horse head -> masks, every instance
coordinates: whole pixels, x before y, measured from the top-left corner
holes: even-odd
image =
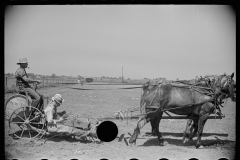
[[[218,92],[221,93],[221,92],[225,94],[226,96],[224,97],[228,98],[229,97],[233,100],[231,101],[235,101],[236,99],[236,84],[234,80],[233,81],[234,73],[230,74],[232,75],[228,75],[224,74],[216,77],[215,80],[214,85],[213,83],[215,91],[217,94]]]
[[[236,83],[233,79],[234,75],[234,73],[232,73],[231,76],[229,76],[227,84],[224,86],[228,87],[229,92],[230,94],[230,98],[231,96],[232,101],[236,101]]]

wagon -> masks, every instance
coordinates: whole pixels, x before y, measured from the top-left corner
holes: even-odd
[[[27,91],[23,88],[23,91],[14,95],[7,100],[5,106],[5,129],[8,129],[8,134],[13,136],[14,138],[21,139],[25,139],[42,138],[43,135],[48,135],[47,126],[47,122],[44,113],[44,111],[32,106],[32,100]],[[96,126],[98,124],[93,124],[90,128],[84,127],[85,123],[78,124],[71,120],[67,121],[66,120],[66,125],[69,126],[82,129],[91,129],[91,128]],[[43,99],[47,99],[46,103],[48,103],[49,99],[49,97],[42,96]],[[58,112],[59,117],[60,116],[62,115],[66,112],[64,111],[60,113]],[[53,137],[57,135],[52,136]]]
[[[32,106],[32,100],[30,96],[28,95],[27,91],[23,89],[24,90],[14,95],[7,100],[5,104],[5,129],[8,128],[8,133],[16,138],[35,138],[44,135],[46,132],[46,121],[42,110],[40,110],[37,108]],[[48,98],[50,97],[44,97],[42,98],[47,99],[47,104],[48,102]],[[37,85],[35,88],[35,92],[37,90],[36,89]]]

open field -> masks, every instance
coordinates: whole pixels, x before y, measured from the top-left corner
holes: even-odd
[[[53,78],[41,78],[43,79],[39,79],[37,80],[41,80],[42,83],[39,85],[45,85],[54,84],[69,83],[77,83],[77,80],[75,79],[69,79]],[[16,86],[16,78],[14,77],[5,77],[5,86],[9,87]]]
[[[133,133],[133,129],[136,125],[136,120],[127,121],[113,120],[117,125],[119,133],[117,138],[111,142],[104,142],[100,144],[92,143],[69,138],[54,137],[54,138],[47,140],[45,144],[41,144],[42,140],[16,140],[6,134],[5,135],[5,152],[8,157],[6,158],[12,158],[34,160],[45,158],[52,160],[61,160],[74,158],[81,159],[99,159],[103,158],[125,160],[133,158],[137,158],[143,160],[166,158],[173,160],[174,159],[188,159],[193,157],[206,160],[218,159],[224,157],[230,159],[234,159],[235,151],[236,132],[235,128],[236,124],[236,104],[229,99],[225,108],[222,109],[223,114],[225,114],[225,118],[220,120],[208,120],[205,125],[202,138],[202,142],[207,147],[204,149],[195,149],[196,137],[184,147],[182,143],[183,132],[186,125],[186,120],[171,120],[165,119],[160,122],[160,129],[164,138],[168,141],[169,145],[163,147],[159,146],[157,137],[147,136],[146,132],[150,132],[150,123],[144,126],[138,139],[135,147],[126,146],[124,141],[118,143],[118,137],[124,133]],[[117,111],[138,107],[139,105],[141,92],[140,88],[132,89],[119,89],[124,88],[136,87],[136,85],[86,85],[82,86],[78,84],[76,85],[71,85],[40,89],[38,92],[47,96],[52,96],[57,93],[62,94],[65,101],[59,110],[64,110],[69,114],[73,116],[86,117],[90,117],[94,118],[111,114]],[[225,144],[219,144],[217,137],[225,142]],[[5,94],[5,99],[9,98],[12,94]],[[5,125],[5,134],[8,129]],[[129,135],[126,139],[129,140]]]
[[[78,82],[77,78],[71,79],[52,78],[51,78],[50,77],[46,78],[42,78],[40,84],[38,84],[38,88],[53,87],[57,86],[58,85],[74,84],[78,84]],[[108,85],[116,84],[120,84],[122,85],[123,83],[121,79],[115,79],[103,78],[99,79],[100,78],[96,79],[92,82],[90,83],[84,82],[83,85],[88,84],[86,85],[94,83],[97,84],[101,83],[102,84],[110,84]],[[15,92],[16,86],[16,78],[12,77],[5,77],[5,93],[11,93]],[[147,79],[141,79],[137,80],[124,80],[124,84],[129,85],[139,85],[144,83],[149,80]],[[38,80],[40,80],[39,78]]]

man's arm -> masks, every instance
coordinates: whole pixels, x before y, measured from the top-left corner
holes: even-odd
[[[46,110],[46,118],[47,122],[51,124],[55,124],[63,122],[65,119],[66,118],[61,117],[58,119],[53,119],[53,114],[52,110],[48,110],[47,112]]]
[[[41,83],[41,80],[35,80],[28,78],[25,76],[23,76],[22,78],[25,82],[32,83],[36,83],[34,82],[38,83]]]
[[[64,121],[65,119],[62,117],[61,116],[58,120],[54,120],[55,122],[53,123],[57,124],[55,123],[60,123]]]

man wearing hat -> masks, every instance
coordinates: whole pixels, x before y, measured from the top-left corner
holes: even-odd
[[[41,81],[39,80],[34,80],[29,78],[27,73],[25,69],[27,68],[28,64],[27,58],[21,58],[17,64],[20,65],[20,66],[15,73],[16,81],[16,85],[18,90],[22,90],[22,88],[25,88],[27,91],[29,95],[33,100],[34,98],[33,105],[33,106],[41,110],[43,110],[43,99],[42,95],[34,91],[30,85],[28,84],[31,83],[41,83]]]
[[[69,125],[69,123],[67,124],[66,116],[65,118],[64,115],[59,118],[57,111],[57,109],[64,101],[64,100],[60,94],[56,94],[52,99],[44,110],[45,117],[47,122],[47,127],[48,133],[53,134],[64,134],[64,133],[68,135],[80,137],[85,137],[89,135],[92,137],[98,138],[97,137],[96,132],[94,129],[96,128],[91,127],[91,130],[90,128],[90,124],[92,123],[88,123],[89,127],[88,125],[89,130],[79,129],[79,126],[77,127],[72,124]]]

